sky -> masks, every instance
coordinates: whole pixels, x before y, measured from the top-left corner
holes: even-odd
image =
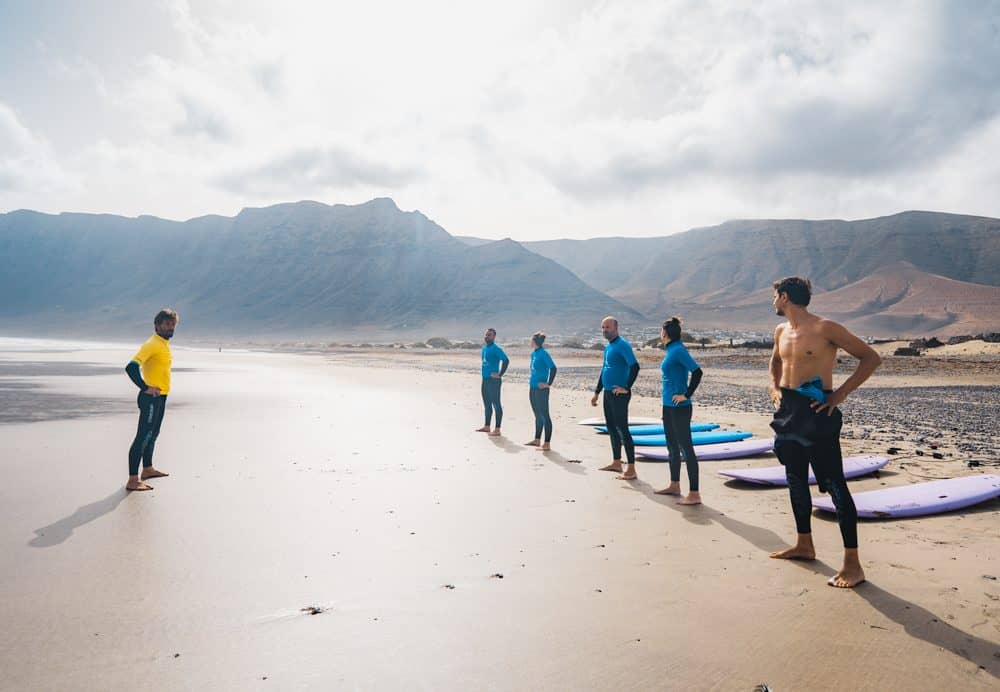
[[[1000,217],[1000,0],[933,2],[753,2],[682,0],[447,2],[200,0],[109,1],[0,0],[0,212],[23,208],[186,218],[303,199],[353,204],[388,195],[404,210],[419,210],[454,234],[525,240],[663,235],[738,218],[868,218],[916,208]]]

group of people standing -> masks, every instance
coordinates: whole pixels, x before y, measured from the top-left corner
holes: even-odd
[[[829,492],[835,506],[845,552],[843,566],[828,582],[832,586],[848,589],[866,580],[858,555],[857,512],[844,475],[840,436],[843,418],[838,406],[882,364],[877,352],[842,325],[808,312],[813,287],[807,278],[789,277],[773,282],[773,307],[776,314],[788,320],[776,328],[771,359],[769,389],[775,412],[770,425],[775,432],[774,450],[785,471],[797,534],[795,546],[771,553],[772,559],[815,560],[811,529],[810,468],[821,492]],[[670,483],[656,494],[681,495],[680,474],[682,456],[687,469],[689,493],[678,502],[687,505],[700,504],[698,462],[691,435],[692,398],[702,379],[702,371],[681,340],[681,321],[675,317],[663,323],[660,339],[665,351],[661,364],[663,430],[669,452]],[[600,323],[606,343],[601,371],[590,403],[595,407],[603,392],[603,409],[612,450],[612,462],[600,470],[616,472],[620,480],[636,480],[634,442],[629,427],[629,404],[640,367],[630,343],[620,336],[618,320],[609,316]],[[549,389],[555,377],[556,366],[543,346],[544,334],[534,334],[529,395],[536,420],[535,438],[527,444],[549,450],[553,425],[548,410]],[[490,329],[485,333],[482,361],[485,425],[478,430],[499,436],[501,420],[500,383],[511,361],[495,342],[496,330]],[[859,359],[854,372],[837,388],[833,389],[833,370],[839,348]],[[496,426],[489,428],[494,414]]]
[[[681,495],[680,474],[682,456],[687,469],[690,493],[679,501],[682,505],[700,504],[698,462],[691,437],[692,397],[702,378],[702,371],[681,341],[681,320],[675,316],[662,324],[660,339],[665,351],[661,366],[663,428],[669,453],[670,484],[656,493],[667,495]],[[632,387],[639,373],[640,366],[630,343],[620,336],[618,319],[608,316],[601,323],[602,336],[606,339],[601,370],[591,402],[594,407],[603,392],[603,409],[612,451],[612,463],[600,469],[618,473],[617,479],[636,480],[634,442],[629,427],[629,407]],[[530,363],[529,399],[535,418],[535,437],[525,444],[546,452],[551,449],[552,422],[549,410],[549,393],[558,369],[544,345],[545,335],[539,331],[531,337],[532,351]],[[485,423],[478,431],[500,436],[502,423],[501,383],[511,361],[496,341],[496,330],[486,329],[482,350],[482,393]],[[622,449],[627,463],[623,467]]]
[[[835,506],[845,551],[843,567],[829,582],[833,587],[850,588],[865,580],[858,552],[857,512],[844,476],[840,439],[842,416],[838,406],[875,371],[882,361],[873,349],[841,325],[808,312],[812,289],[808,279],[790,277],[774,282],[773,309],[788,320],[775,328],[769,387],[775,411],[771,426],[775,433],[774,449],[785,471],[797,533],[796,545],[770,554],[777,559],[815,560],[811,529],[810,467],[821,492],[829,492]],[[177,312],[164,308],[154,318],[154,332],[124,368],[137,389],[138,427],[128,454],[128,491],[147,491],[153,488],[145,481],[169,475],[153,466],[153,455],[169,393],[172,359],[169,344],[179,320]],[[665,351],[661,366],[663,428],[669,450],[670,484],[658,494],[680,495],[680,468],[683,455],[690,487],[680,504],[699,504],[698,463],[691,437],[692,398],[702,379],[702,372],[681,341],[681,321],[674,317],[662,324],[661,339]],[[634,442],[628,426],[631,391],[640,367],[630,344],[619,335],[618,320],[607,316],[600,326],[606,340],[601,371],[590,403],[595,406],[603,392],[603,407],[612,449],[612,462],[601,470],[618,472],[621,480],[636,480]],[[549,451],[553,428],[549,408],[549,394],[558,369],[544,345],[544,333],[533,334],[528,396],[535,416],[535,437],[526,444]],[[511,361],[496,342],[496,330],[487,329],[482,350],[482,394],[486,422],[479,430],[499,437],[502,424],[501,383]],[[834,390],[832,374],[839,348],[859,359],[854,372]]]

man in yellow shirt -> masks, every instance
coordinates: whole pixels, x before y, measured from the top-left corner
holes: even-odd
[[[154,318],[155,334],[141,346],[126,367],[126,373],[139,389],[137,404],[140,412],[137,433],[129,451],[129,477],[126,490],[139,491],[153,490],[145,481],[150,478],[165,477],[170,475],[153,467],[152,460],[155,443],[159,433],[165,410],[166,400],[170,390],[171,358],[169,339],[173,336],[179,316],[173,309],[163,309]],[[143,467],[141,479],[139,475],[140,460]]]

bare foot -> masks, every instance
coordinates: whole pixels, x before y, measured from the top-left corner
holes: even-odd
[[[785,559],[811,561],[815,559],[815,549],[811,538],[811,534],[798,534],[796,546],[784,550],[772,552],[769,556],[776,559]]]
[[[486,432],[486,433],[490,432],[490,427],[488,426],[484,426],[475,430],[477,432]]]
[[[602,467],[598,470],[605,471],[617,472],[620,473],[623,469],[622,464],[620,460],[615,460],[610,464],[604,467]]]
[[[496,437],[497,437],[501,436],[501,432],[499,427],[492,430],[494,431],[489,432],[489,436]]]
[[[523,444],[526,446],[533,446],[537,447],[540,445],[540,441],[538,439],[534,439],[530,441]]]
[[[638,479],[633,465],[629,464],[627,468],[624,473],[616,477],[616,479],[629,481]]]
[[[702,503],[699,492],[695,491],[691,491],[687,496],[677,502],[680,505],[698,505]]]
[[[541,445],[536,451],[547,452],[547,451],[551,451],[551,448],[550,443],[546,442]]]
[[[169,474],[152,467],[143,470],[141,475],[141,479],[144,480],[152,478],[167,477],[169,476]]]
[[[655,491],[654,495],[655,494],[664,495],[681,495],[680,484],[672,482],[669,486],[661,490]]]
[[[865,575],[861,566],[858,554],[858,550],[856,549],[845,549],[844,563],[842,569],[833,577],[828,581],[828,585],[839,588],[851,588],[865,581]]]
[[[146,491],[153,490],[153,486],[151,486],[143,482],[136,480],[137,481],[129,480],[124,488],[129,491]]]

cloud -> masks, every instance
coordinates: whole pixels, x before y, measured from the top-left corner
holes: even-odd
[[[209,106],[193,97],[185,95],[179,99],[183,108],[184,116],[174,127],[174,133],[185,135],[205,135],[212,139],[225,141],[231,139],[231,130],[224,117]]]
[[[0,193],[10,193],[28,190],[39,190],[50,192],[66,188],[71,185],[71,181],[55,160],[47,142],[24,126],[10,107],[0,101]]]
[[[419,208],[455,233],[523,239],[623,234],[661,234],[738,217],[864,217],[918,207],[1000,216],[1000,171],[992,160],[1000,111],[1000,4],[990,3],[763,2],[739,5],[721,0],[511,1],[487,19],[477,3],[303,2],[278,6],[265,0],[161,0],[107,16],[24,9],[32,38],[0,21],[0,56],[18,60],[19,69],[0,73],[0,92],[10,108],[0,115],[0,205],[187,217],[306,197],[350,203],[389,193],[404,208]]]
[[[374,186],[389,189],[398,188],[421,177],[424,173],[420,169],[403,165],[396,166],[369,159],[340,148],[330,147],[303,148],[276,156],[262,163],[225,173],[215,180],[219,186],[234,193],[295,194],[332,188],[348,188],[360,185]]]

